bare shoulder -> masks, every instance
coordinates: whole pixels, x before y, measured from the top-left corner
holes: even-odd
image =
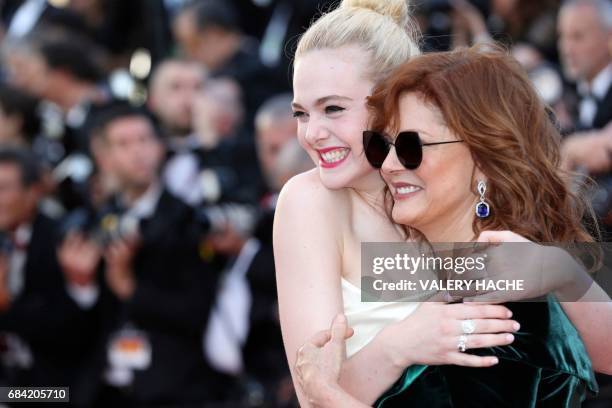
[[[278,272],[283,270],[283,260],[287,259],[291,268],[295,274],[295,259],[303,257],[303,265],[310,264],[305,258],[312,258],[314,254],[327,260],[326,268],[334,264],[332,276],[339,277],[341,268],[340,258],[345,239],[344,235],[349,223],[347,213],[350,204],[347,193],[343,190],[333,191],[326,188],[320,181],[317,170],[303,173],[294,177],[286,183],[281,192],[276,207],[273,231],[273,243]]]
[[[318,220],[319,222],[324,219],[328,223],[334,223],[334,221],[339,221],[346,212],[350,204],[349,195],[346,189],[336,190],[329,190],[320,181],[317,168],[295,176],[288,181],[283,188],[280,194],[277,207],[277,217],[281,222],[284,217],[297,217],[307,220]]]

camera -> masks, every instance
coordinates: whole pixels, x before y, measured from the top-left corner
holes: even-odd
[[[102,247],[106,247],[117,239],[136,236],[140,234],[140,222],[138,218],[118,212],[111,211],[105,212],[100,215],[96,215],[85,209],[78,209],[66,216],[62,223],[60,230],[60,236],[63,240],[70,232],[77,231],[82,233],[92,239]]]

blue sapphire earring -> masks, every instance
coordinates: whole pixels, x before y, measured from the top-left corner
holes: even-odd
[[[476,215],[480,218],[487,218],[490,213],[490,209],[489,205],[485,200],[486,186],[486,182],[482,180],[478,182],[477,189],[480,195],[480,200],[475,207],[475,211]]]

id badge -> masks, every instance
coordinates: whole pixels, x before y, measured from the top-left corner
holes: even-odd
[[[152,350],[147,335],[143,332],[134,328],[124,328],[115,334],[111,339],[108,349],[108,357],[111,367],[122,369],[144,370],[150,366],[152,357]]]

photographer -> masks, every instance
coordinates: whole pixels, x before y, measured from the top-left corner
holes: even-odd
[[[4,149],[0,151],[0,230],[2,234],[0,260],[0,379],[1,385],[20,386],[70,386],[71,402],[77,405],[84,384],[96,333],[96,309],[92,302],[97,296],[95,287],[75,284],[61,275],[63,264],[56,253],[56,245],[58,241],[58,223],[38,210],[38,206],[42,193],[40,171],[33,156],[24,150]]]
[[[104,277],[111,294],[104,307],[114,319],[106,351],[108,359],[104,376],[108,385],[101,400],[106,404],[158,404],[197,403],[222,399],[224,390],[222,378],[210,368],[202,356],[201,334],[207,324],[210,309],[215,297],[218,275],[224,260],[202,246],[203,230],[190,207],[165,191],[157,174],[164,154],[161,141],[148,115],[130,106],[116,105],[101,113],[92,134],[92,150],[100,169],[115,181],[116,193],[98,214],[97,224],[88,235],[103,247]]]
[[[593,178],[597,183],[597,188],[593,195],[592,204],[598,216],[602,220],[603,238],[607,241],[612,240],[612,155],[612,56],[607,47],[612,37],[612,5],[609,1],[592,0],[566,1],[559,11],[559,47],[565,75],[567,79],[575,82],[579,98],[575,111],[575,131],[564,139],[562,147],[562,157],[566,168]]]

